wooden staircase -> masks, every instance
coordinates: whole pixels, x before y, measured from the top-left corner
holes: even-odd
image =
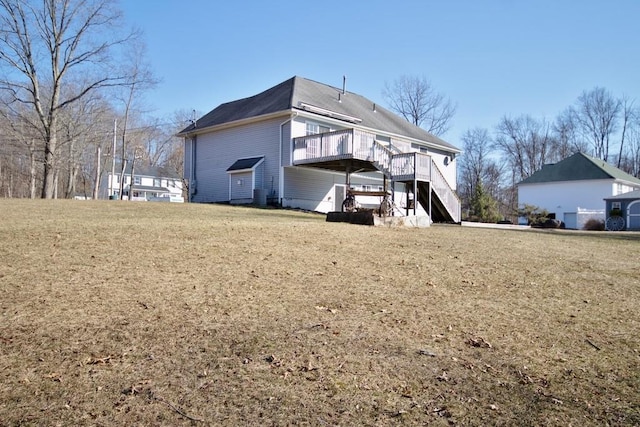
[[[457,195],[449,185],[444,176],[430,156],[419,153],[408,153],[394,152],[377,141],[373,141],[378,153],[373,163],[383,174],[393,182],[403,182],[408,183],[415,180],[417,184],[418,195],[417,200],[430,215],[433,222],[444,222],[459,223],[461,218],[461,204]],[[407,185],[408,190],[413,186]]]

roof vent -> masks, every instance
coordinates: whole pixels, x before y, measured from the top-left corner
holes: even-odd
[[[343,75],[343,83],[342,94],[345,94],[346,92],[346,75]]]

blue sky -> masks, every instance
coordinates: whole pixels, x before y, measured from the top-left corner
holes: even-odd
[[[598,86],[605,87],[616,96],[640,97],[640,0],[524,0],[520,1],[494,0],[437,1],[399,0],[325,1],[237,0],[156,0],[152,3],[138,0],[120,0],[128,23],[143,30],[150,65],[161,82],[147,97],[147,104],[160,116],[169,116],[176,110],[195,110],[205,113],[222,103],[256,94],[295,75],[341,87],[343,74],[347,76],[347,88],[384,106],[382,91],[385,84],[402,75],[424,75],[436,89],[452,99],[458,109],[451,129],[443,138],[461,147],[460,137],[467,129],[478,127],[493,129],[502,116],[530,115],[551,120],[583,92]]]

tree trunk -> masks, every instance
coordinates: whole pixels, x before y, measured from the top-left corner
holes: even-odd
[[[53,193],[52,197],[49,198],[53,199],[57,199],[58,198],[58,194],[59,174],[59,170],[58,168],[54,168],[53,175]]]
[[[123,201],[124,185],[124,181],[125,171],[127,163],[127,159],[123,159],[122,164],[122,168],[120,176],[119,191],[120,191],[119,195],[119,199]],[[131,183],[130,186],[131,188]]]
[[[51,199],[55,198],[56,192],[56,176],[55,159],[56,139],[56,135],[51,135],[45,143],[44,175],[43,181],[42,198],[47,199]]]
[[[36,159],[34,150],[32,145],[29,149],[29,195],[31,199],[36,199]]]
[[[100,182],[101,166],[101,148],[99,145],[97,148],[96,172],[94,183],[93,193],[92,198],[96,201],[99,197],[99,186]]]

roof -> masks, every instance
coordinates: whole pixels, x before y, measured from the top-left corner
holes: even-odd
[[[262,157],[257,157],[241,159],[236,160],[227,170],[227,172],[234,171],[250,169],[254,167],[265,158],[261,156]]]
[[[143,191],[164,192],[169,192],[168,188],[156,186],[151,186],[135,185],[135,184],[131,187],[131,191]]]
[[[222,104],[203,116],[179,133],[179,135],[185,135],[191,132],[236,121],[280,112],[309,110],[316,113],[323,110],[338,114],[328,116],[335,118],[346,118],[347,122],[356,123],[360,126],[384,132],[403,136],[437,145],[449,150],[460,152],[458,148],[435,136],[366,98],[360,95],[328,85],[297,76],[295,76],[254,96]]]
[[[634,177],[600,159],[592,157],[580,152],[579,152],[555,164],[544,165],[542,169],[538,170],[534,174],[520,182],[518,185],[527,184],[555,182],[569,181],[610,179],[619,180],[640,184],[640,179]]]
[[[159,167],[136,163],[134,168],[135,176],[141,176],[158,178],[162,178],[179,179],[180,177],[176,171],[170,168],[166,167]],[[125,175],[130,175],[132,167],[131,162],[127,162],[125,170]],[[115,171],[116,175],[120,175],[122,166],[119,162],[115,166]]]
[[[631,199],[635,200],[636,199],[640,199],[640,190],[635,190],[630,192],[629,192],[610,197],[605,198],[604,200],[620,200]]]

